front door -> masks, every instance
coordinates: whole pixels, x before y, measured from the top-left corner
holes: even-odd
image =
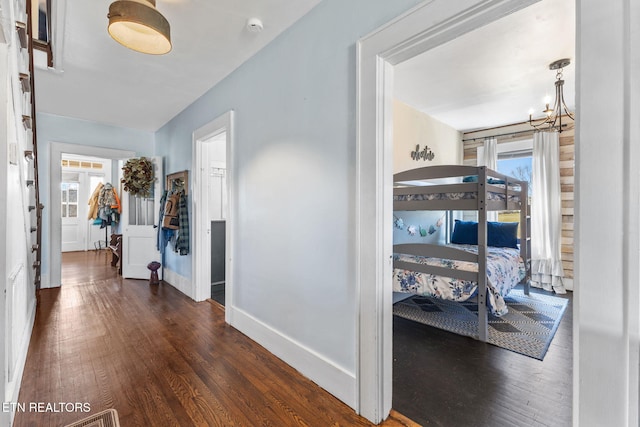
[[[122,274],[123,278],[147,279],[151,276],[147,266],[152,261],[161,262],[161,255],[157,248],[157,228],[159,213],[163,174],[161,157],[153,157],[155,182],[153,191],[150,197],[146,198],[134,196],[126,192],[122,193],[122,204],[121,227],[123,237],[122,242]]]
[[[76,173],[63,173],[63,181],[61,184],[61,188],[62,248],[62,252],[75,251],[81,251],[85,250],[85,240],[84,229],[85,221],[80,221],[80,212],[79,199],[81,183],[80,180],[80,174]]]

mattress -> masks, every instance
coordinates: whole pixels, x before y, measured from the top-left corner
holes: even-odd
[[[477,192],[452,192],[450,193],[440,193],[418,194],[398,195],[394,195],[393,201],[418,201],[441,200],[456,200],[477,199]],[[487,192],[487,197],[489,201],[500,201],[504,202],[506,197],[504,193],[492,192]],[[509,195],[509,202],[519,202],[520,198],[519,195]]]
[[[520,250],[513,248],[487,247],[487,303],[491,313],[498,317],[505,314],[509,311],[503,298],[526,276],[525,266],[520,257]],[[393,269],[393,291],[440,298],[453,301],[463,302],[475,296],[477,289],[477,282],[469,281],[408,270]],[[394,254],[394,259],[403,261],[469,271],[477,271],[478,265],[472,262],[409,255],[405,254]],[[477,254],[477,246],[452,244],[448,246]]]

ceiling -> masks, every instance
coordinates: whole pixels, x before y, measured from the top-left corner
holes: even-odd
[[[107,13],[111,0],[59,0],[53,3],[56,8],[52,14],[53,45],[56,53],[54,70],[37,69],[35,78],[37,111],[154,132],[215,85],[316,5],[321,0],[158,0],[156,6],[170,23],[173,48],[170,54],[159,56],[141,54],[125,48],[110,38],[107,32]],[[262,20],[264,28],[259,34],[246,31],[247,19],[256,17]]]
[[[455,39],[396,66],[394,90],[397,99],[460,131],[466,131],[522,122],[528,119],[529,110],[534,110],[534,118],[542,116],[544,96],[549,95],[553,103],[555,88],[554,84],[556,72],[548,69],[549,64],[557,59],[570,58],[572,63],[563,70],[565,100],[571,111],[575,110],[575,0],[543,0],[536,4]]]
[[[141,54],[123,47],[110,38],[106,30],[108,8],[111,0],[57,0],[54,21],[55,70],[38,69],[36,73],[37,111],[154,132],[220,81],[316,5],[321,0],[157,0],[157,9],[170,21],[173,49],[168,55],[157,56]],[[548,64],[557,59],[568,57],[573,61],[564,71],[566,102],[574,110],[575,54],[574,0],[543,0],[538,3],[395,66],[395,95],[401,101],[461,131],[497,126],[526,120],[529,109],[541,116],[544,95],[553,95],[555,72],[548,69]],[[246,30],[247,19],[259,17],[264,22],[264,31],[256,34]]]

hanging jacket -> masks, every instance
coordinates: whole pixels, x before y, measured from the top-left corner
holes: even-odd
[[[174,230],[164,228],[163,225],[166,201],[169,193],[165,190],[160,200],[159,221],[158,226],[154,226],[157,228],[157,248],[162,255],[164,255],[167,244],[171,240],[173,236]]]
[[[99,183],[96,187],[88,201],[89,208],[88,213],[88,219],[95,220],[98,216],[98,212],[99,208],[98,201],[99,195],[104,185],[103,183]]]
[[[164,207],[162,223],[162,227],[166,229],[179,230],[179,212],[180,194],[171,192],[167,195],[166,200]]]
[[[101,189],[99,193],[98,200],[98,208],[104,208],[109,207],[112,211],[120,212],[120,201],[116,191],[110,183],[106,183]]]
[[[112,210],[117,213],[120,213],[121,211],[121,203],[115,188],[113,188],[113,196],[115,203],[112,203],[111,206]]]
[[[190,240],[189,231],[189,223],[188,212],[187,197],[184,192],[180,192],[179,206],[178,211],[179,228],[176,236],[176,240],[174,248],[174,252],[179,252],[180,255],[188,255],[189,253]]]

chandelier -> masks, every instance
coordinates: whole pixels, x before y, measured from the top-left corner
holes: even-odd
[[[569,57],[552,62],[549,66],[549,70],[556,70],[555,93],[555,100],[552,108],[548,98],[546,101],[546,107],[543,111],[545,117],[538,119],[532,119],[533,110],[529,112],[529,124],[536,129],[549,130],[556,129],[561,133],[563,125],[562,120],[564,114],[572,120],[575,120],[574,116],[569,110],[565,102],[563,92],[564,81],[562,72],[564,67],[568,66],[571,63]]]

